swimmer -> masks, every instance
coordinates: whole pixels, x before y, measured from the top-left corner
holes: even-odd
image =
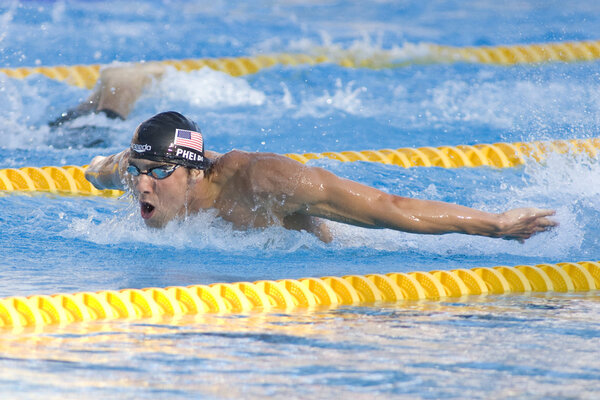
[[[558,224],[550,218],[555,211],[533,208],[519,208],[496,214],[448,203],[397,196],[338,176],[322,168],[308,166],[281,155],[270,153],[253,153],[236,150],[221,154],[205,150],[202,133],[194,122],[179,113],[171,111],[155,115],[138,126],[128,149],[108,157],[98,156],[93,159],[86,171],[86,177],[96,188],[124,190],[130,188],[139,202],[141,216],[148,227],[162,228],[171,220],[180,219],[203,210],[216,210],[217,216],[232,223],[236,229],[260,228],[277,225],[290,229],[308,231],[325,242],[332,241],[332,235],[323,219],[369,228],[385,228],[414,233],[427,234],[459,233],[516,240],[522,242],[537,233],[546,231]]]
[[[149,62],[141,64],[126,64],[108,67],[101,70],[98,82],[91,94],[86,100],[74,108],[63,113],[53,121],[49,122],[50,127],[57,127],[80,116],[92,113],[102,113],[112,119],[126,119],[130,113],[136,101],[151,82],[162,79],[167,67],[159,63]]]

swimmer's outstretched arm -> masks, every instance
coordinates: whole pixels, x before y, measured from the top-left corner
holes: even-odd
[[[407,232],[429,234],[459,233],[517,240],[521,242],[539,232],[546,231],[558,224],[549,218],[555,211],[532,208],[523,208],[510,210],[500,214],[490,213],[458,205],[436,201],[407,198],[389,194],[368,186],[342,178],[320,168],[296,167],[302,169],[298,185],[291,200],[300,206],[298,211],[314,216],[359,226],[373,228],[388,228]]]
[[[89,181],[98,189],[102,190],[102,189],[125,190],[126,186],[124,179],[126,167],[128,166],[129,150],[128,148],[120,153],[108,156],[98,156],[94,157],[85,172],[85,178]]]

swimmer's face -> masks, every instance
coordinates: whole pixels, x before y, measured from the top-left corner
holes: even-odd
[[[175,218],[185,216],[186,211],[189,199],[188,187],[189,183],[189,175],[187,169],[183,167],[178,167],[167,177],[163,179],[157,179],[146,174],[140,174],[137,176],[130,176],[130,183],[135,195],[139,202],[141,216],[147,226],[155,228],[162,228],[170,221]],[[173,165],[148,160],[130,159],[129,164],[144,172],[156,167]]]

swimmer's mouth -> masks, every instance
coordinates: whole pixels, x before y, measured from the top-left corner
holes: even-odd
[[[151,204],[147,202],[140,202],[140,205],[141,215],[143,219],[147,219],[151,218],[155,210],[155,207]]]

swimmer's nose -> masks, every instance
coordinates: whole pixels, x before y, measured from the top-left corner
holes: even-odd
[[[149,176],[145,174],[142,174],[135,178],[135,191],[138,193],[149,193],[153,192],[154,184],[154,179],[153,179]]]

